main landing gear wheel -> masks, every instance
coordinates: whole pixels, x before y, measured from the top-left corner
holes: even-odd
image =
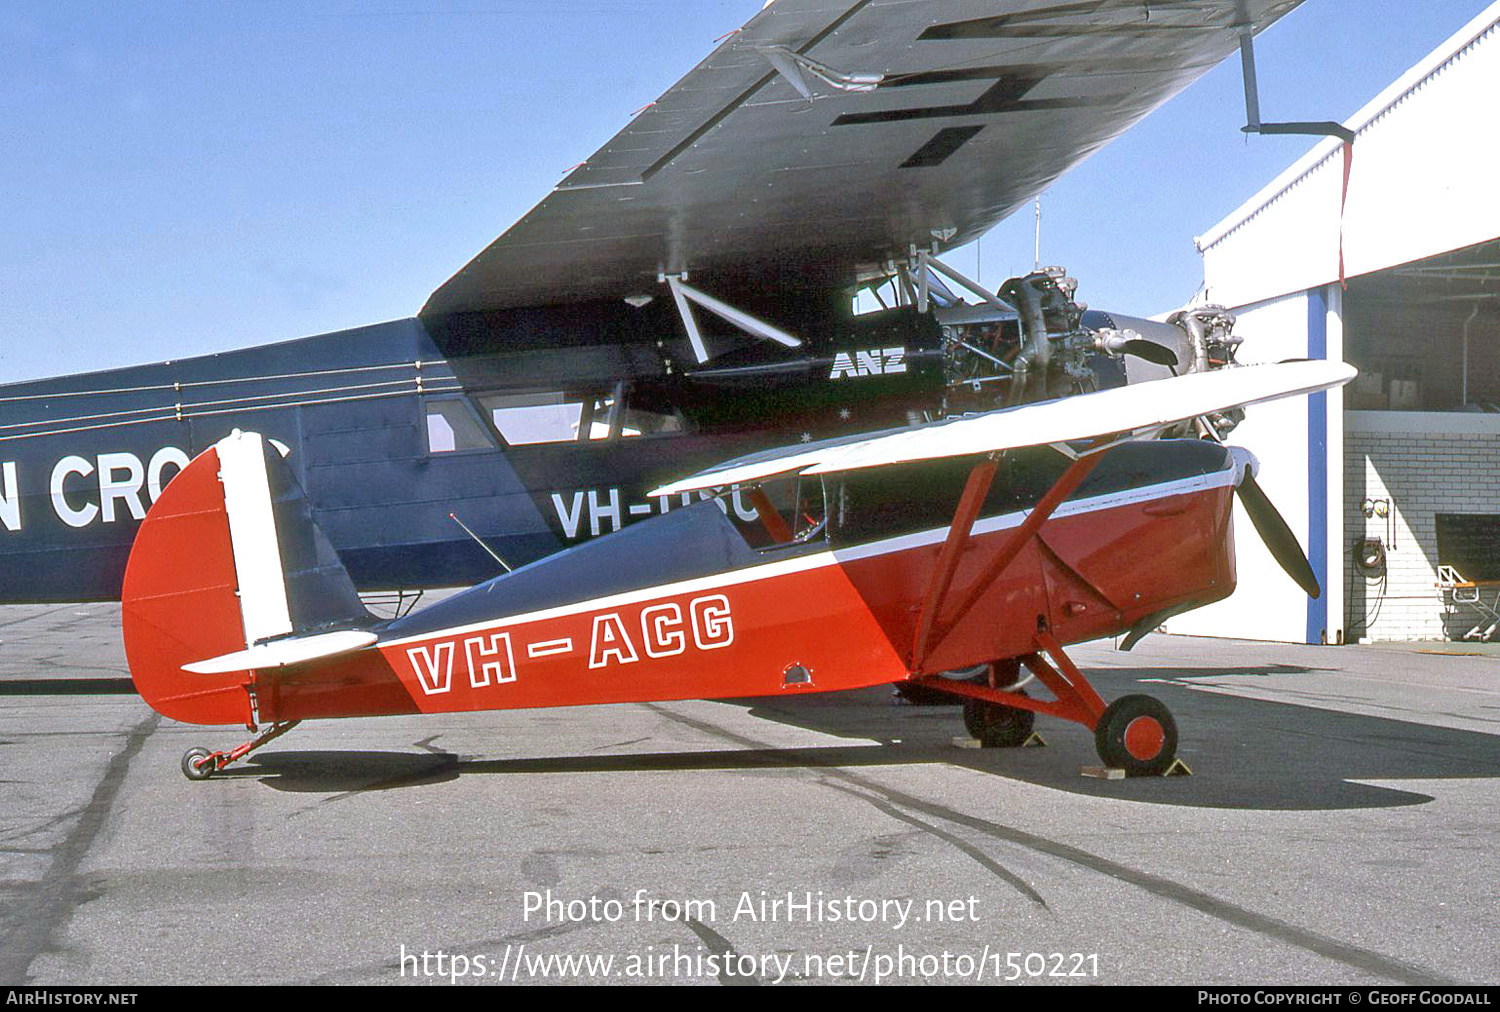
[[[216,763],[212,758],[212,754],[209,750],[202,747],[190,749],[183,754],[181,761],[182,772],[190,780],[199,781],[209,779],[216,770]]]
[[[1151,696],[1135,694],[1121,697],[1107,707],[1096,725],[1095,740],[1097,752],[1107,767],[1124,769],[1129,776],[1158,776],[1166,772],[1175,759],[1178,737],[1175,722],[1166,706]]]
[[[964,703],[963,713],[965,727],[969,734],[987,748],[1020,746],[1031,736],[1035,714],[1031,711],[975,698],[967,698]],[[1024,690],[1017,690],[1017,694],[1025,695]]]
[[[992,662],[985,666],[987,670],[981,676],[971,679],[979,684],[987,684],[1001,690],[1022,683],[1021,664],[1019,659],[1010,658]]]

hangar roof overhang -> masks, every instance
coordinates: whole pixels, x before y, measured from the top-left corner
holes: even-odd
[[[1349,277],[1480,245],[1500,234],[1500,203],[1494,199],[1492,143],[1487,131],[1474,128],[1500,114],[1500,4],[1497,0],[1343,123],[1357,135],[1345,203],[1343,146],[1335,139],[1323,140],[1255,195],[1194,241],[1203,256],[1207,300],[1238,307],[1338,280],[1341,251]]]

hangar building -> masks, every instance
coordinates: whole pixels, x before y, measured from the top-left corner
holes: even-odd
[[[1262,460],[1261,484],[1301,536],[1326,593],[1311,602],[1279,571],[1240,511],[1236,519],[1240,585],[1232,599],[1171,621],[1169,631],[1310,643],[1463,638],[1499,623],[1500,565],[1500,129],[1500,6],[1495,2],[1343,124],[1356,133],[1346,179],[1344,146],[1334,137],[1320,144],[1197,240],[1206,279],[1200,300],[1231,308],[1248,362],[1308,357],[1348,360],[1362,371],[1354,385],[1312,398],[1256,407],[1232,437]]]

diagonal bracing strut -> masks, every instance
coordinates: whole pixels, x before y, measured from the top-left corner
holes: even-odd
[[[936,563],[921,605],[909,668],[913,672],[922,673],[926,659],[960,623],[993,583],[1036,535],[1044,523],[1090,473],[1103,455],[1100,450],[1112,441],[1112,437],[1101,437],[1074,460],[1026,516],[945,622],[940,621],[961,556],[967,545],[998,466],[998,461],[992,454],[972,469]]]

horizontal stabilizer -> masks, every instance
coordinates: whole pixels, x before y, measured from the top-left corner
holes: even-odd
[[[357,630],[345,630],[267,642],[240,651],[201,661],[183,665],[183,670],[196,674],[218,674],[241,671],[269,669],[356,652],[372,645],[377,641],[376,633]]]
[[[818,446],[793,446],[780,451],[739,458],[648,493],[654,496],[761,481],[778,475],[794,473],[813,475],[1082,440],[1122,433],[1151,432],[1182,421],[1256,403],[1343,386],[1358,373],[1346,363],[1314,360],[1231,368],[1170,378],[935,422],[852,440],[832,440]]]

